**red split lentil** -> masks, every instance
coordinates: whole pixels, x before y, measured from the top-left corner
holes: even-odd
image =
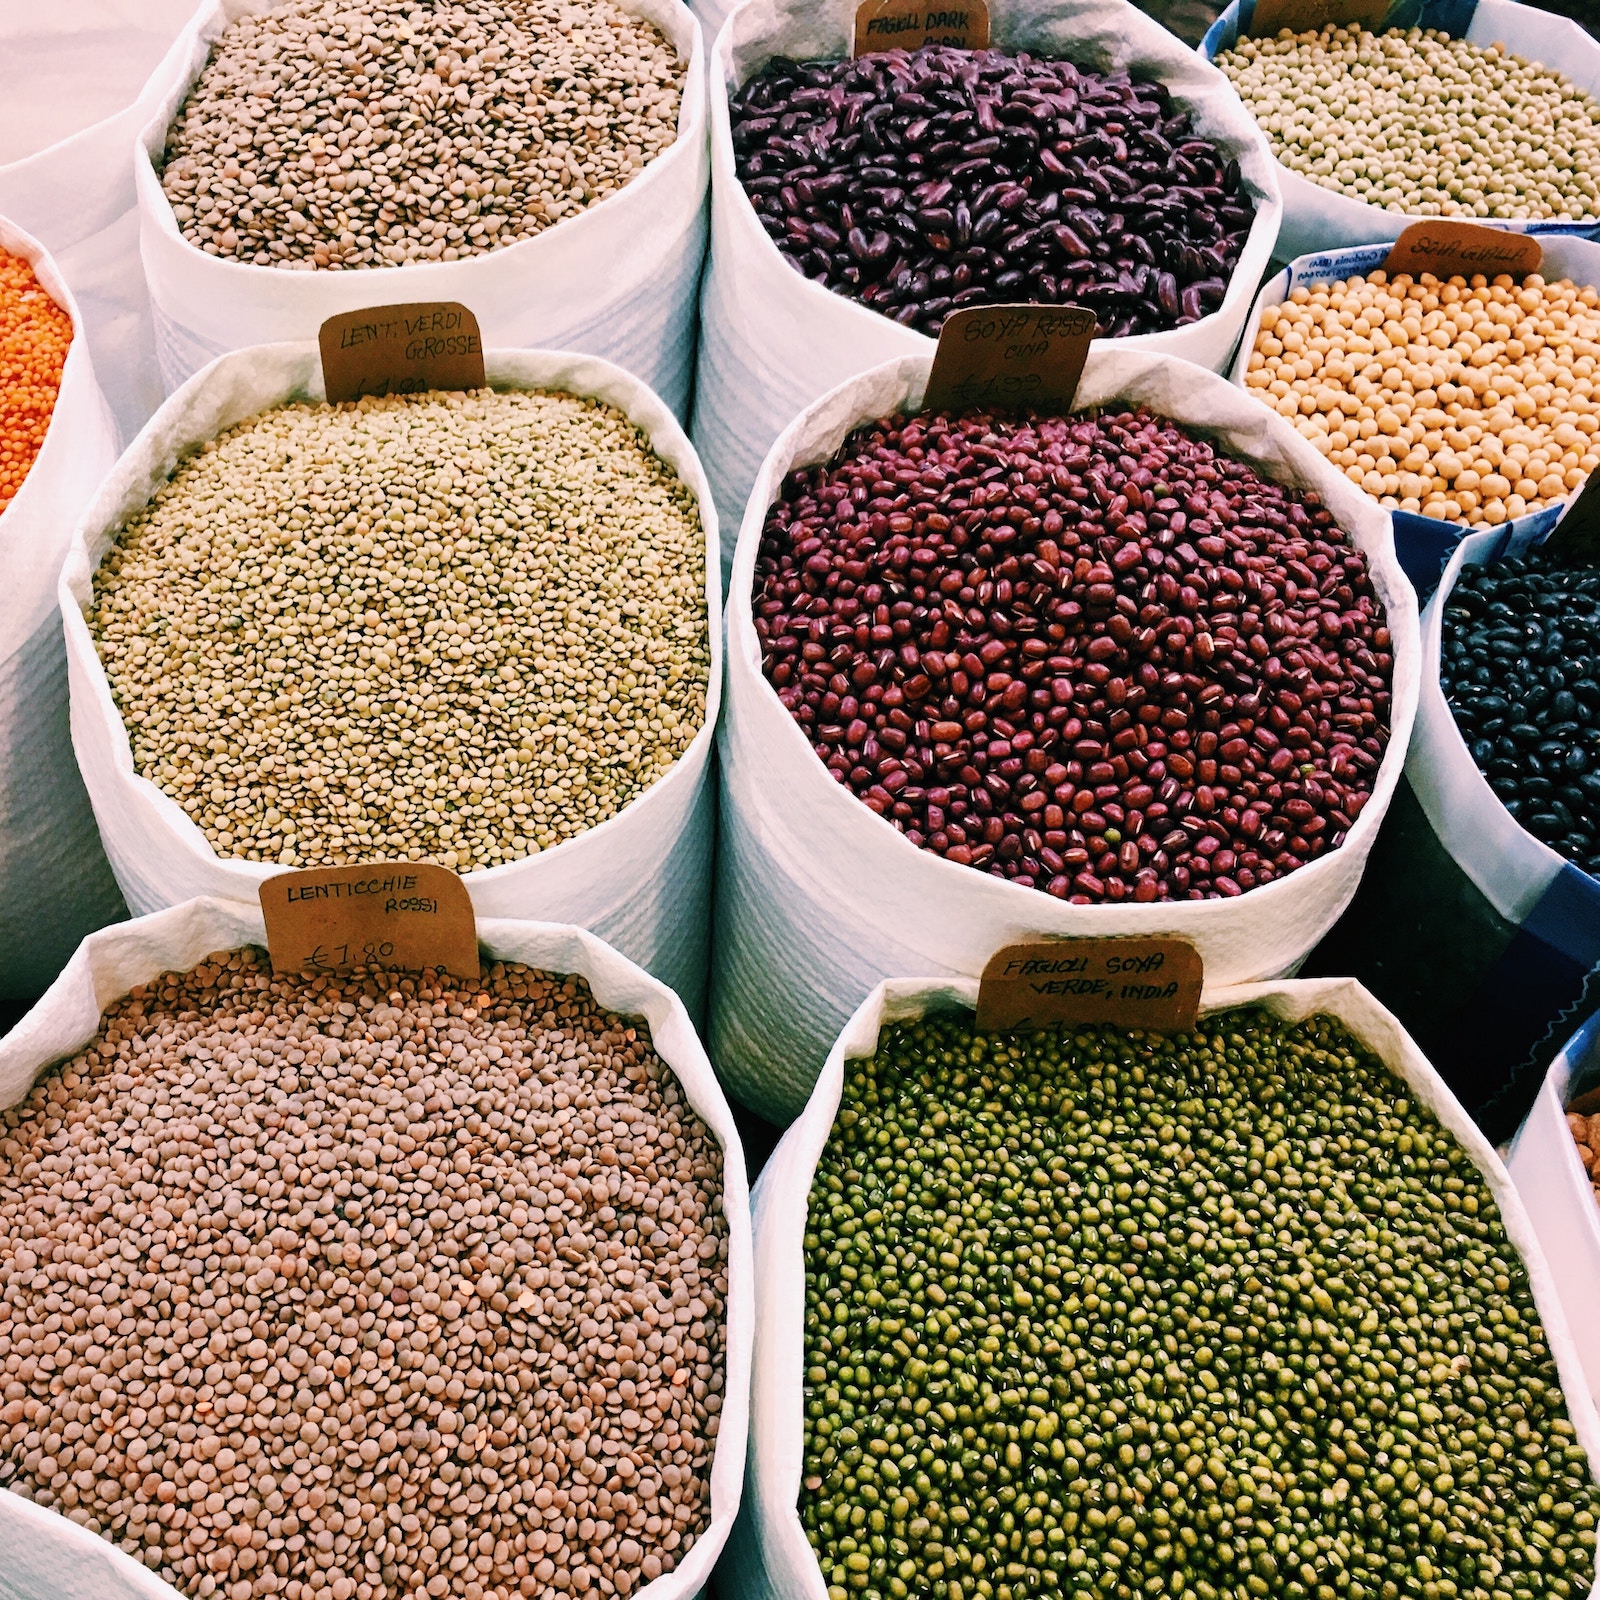
[[[42,446],[53,413],[72,336],[71,319],[39,283],[28,261],[0,250],[0,512],[4,512],[15,497]]]

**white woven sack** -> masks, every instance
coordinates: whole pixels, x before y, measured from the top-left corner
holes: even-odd
[[[1436,28],[1479,45],[1501,44],[1517,55],[1548,64],[1589,94],[1600,95],[1600,44],[1575,22],[1514,0],[1467,0],[1431,0],[1419,7],[1415,0],[1395,0],[1384,26]],[[1273,160],[1284,207],[1277,257],[1286,260],[1311,252],[1392,240],[1411,222],[1434,220],[1387,210],[1320,186]],[[1241,18],[1253,16],[1254,0],[1233,0],[1208,31],[1197,49],[1208,62],[1237,42]],[[1515,232],[1560,229],[1588,236],[1600,223],[1562,224],[1539,220],[1505,222],[1483,218],[1467,218]]]
[[[162,384],[169,394],[218,354],[256,344],[315,338],[324,319],[340,312],[402,302],[459,301],[475,312],[486,347],[568,349],[603,356],[643,379],[681,419],[687,417],[695,342],[695,298],[705,242],[707,167],[703,49],[699,26],[680,0],[622,0],[624,9],[655,24],[687,63],[677,140],[617,194],[528,240],[458,261],[345,271],[302,271],[243,264],[208,255],[182,238],[154,166],[163,154],[167,131],[225,26],[240,17],[270,9],[274,0],[209,0],[180,42],[185,67],[145,126],[133,154],[140,223],[140,245],[154,316],[156,350]]]
[[[727,1316],[723,1402],[710,1475],[711,1523],[678,1567],[638,1590],[636,1600],[689,1600],[701,1592],[733,1526],[742,1492],[747,1436],[749,1378],[754,1318],[748,1190],[742,1148],[734,1120],[683,1005],[674,994],[586,930],[541,922],[479,921],[478,941],[490,958],[584,978],[601,1007],[647,1020],[654,1046],[723,1150],[723,1205],[729,1228]],[[19,1102],[46,1067],[78,1051],[95,1036],[104,1008],[165,971],[186,971],[214,952],[265,943],[260,908],[201,898],[89,936],[42,999],[0,1044],[0,1106]],[[176,1590],[112,1544],[58,1513],[11,1493],[0,1493],[0,1592],[9,1600],[181,1600]]]
[[[737,8],[741,0],[689,0],[690,6],[700,24],[705,39],[709,42],[716,41],[721,30],[733,10]]]
[[[29,261],[43,289],[72,317],[73,337],[46,438],[18,493],[0,515],[0,998],[32,999],[51,981],[84,935],[125,913],[96,834],[92,813],[72,756],[67,720],[67,676],[57,605],[57,582],[75,521],[116,457],[115,427],[98,387],[81,314],[54,261],[38,242],[0,216],[0,250]]]
[[[1600,1392],[1600,1206],[1565,1119],[1565,1107],[1572,1098],[1600,1083],[1600,1018],[1598,1014],[1572,1037],[1550,1067],[1540,1091],[1507,1156],[1507,1166],[1549,1260],[1562,1264],[1557,1286],[1592,1392]]]
[[[196,0],[74,0],[64,7],[17,4],[0,7],[0,56],[8,69],[0,142],[0,213],[44,243],[78,299],[102,389],[124,440],[131,439],[161,400],[147,294],[138,255],[138,226],[129,149],[179,62],[169,51],[196,8]]]
[[[1504,919],[1523,924],[1562,872],[1579,872],[1554,850],[1523,828],[1505,808],[1474,761],[1447,702],[1440,676],[1444,608],[1463,568],[1525,551],[1532,541],[1514,541],[1503,528],[1471,535],[1460,542],[1436,591],[1422,614],[1422,664],[1415,730],[1406,762],[1406,777],[1441,844]],[[1600,905],[1599,884],[1594,897]]]
[[[1381,243],[1324,251],[1293,260],[1261,288],[1246,324],[1230,376],[1242,389],[1266,308],[1283,304],[1293,289],[1362,277],[1382,267],[1393,239]],[[1401,512],[1393,514],[1398,545],[1414,580],[1423,576],[1406,555],[1408,546],[1430,566],[1429,579],[1436,573],[1443,554],[1466,533],[1468,525],[1435,521],[1415,513]],[[1570,279],[1580,286],[1600,284],[1600,244],[1568,233],[1541,235],[1543,258],[1540,272],[1548,280]],[[1519,551],[1544,537],[1561,517],[1566,501],[1499,525],[1503,545]]]
[[[1404,761],[1420,679],[1415,594],[1396,564],[1388,515],[1331,466],[1282,419],[1217,376],[1174,358],[1095,345],[1084,371],[1077,402],[1141,404],[1206,433],[1274,478],[1317,491],[1366,556],[1395,641],[1391,740],[1369,800],[1343,846],[1293,873],[1234,898],[1197,902],[1076,906],[923,851],[834,781],[763,676],[751,608],[751,585],[765,517],[791,467],[825,461],[860,422],[920,405],[930,361],[919,356],[888,363],[840,387],[805,411],[780,437],[764,464],[739,535],[728,604],[728,711],[721,736],[722,803],[711,1049],[733,1097],[781,1124],[798,1112],[843,1021],[872,986],[885,976],[977,976],[995,949],[1029,935],[1179,935],[1195,943],[1215,985],[1247,982],[1293,970],[1350,901]]]
[[[654,449],[696,496],[706,534],[706,600],[711,656],[706,723],[672,771],[621,812],[587,832],[528,858],[463,875],[479,917],[535,916],[585,925],[675,989],[694,1013],[703,1005],[714,819],[708,765],[721,696],[720,592],[717,525],[708,487],[692,447],[666,407],[637,378],[598,358],[557,352],[488,352],[487,377],[495,387],[563,390],[614,404],[642,429]],[[108,477],[74,535],[61,587],[71,687],[73,743],[112,867],[135,915],[206,894],[256,903],[260,883],[282,867],[219,856],[181,807],[135,770],[130,745],[84,619],[94,573],[125,519],[142,507],[187,452],[247,417],[291,399],[320,399],[324,394],[316,346],[286,344],[236,352],[203,369],[163,406]]]
[[[827,1587],[796,1510],[803,1464],[805,1267],[803,1242],[811,1183],[841,1098],[846,1062],[873,1054],[883,1025],[939,1011],[969,1011],[976,1003],[977,983],[901,980],[882,983],[863,1001],[834,1045],[811,1098],[768,1162],[753,1194],[757,1320],[751,1392],[751,1435],[745,1501],[724,1564],[740,1600],[826,1600]],[[1394,1017],[1351,979],[1291,981],[1204,991],[1201,1013],[1257,1005],[1275,1017],[1295,1022],[1317,1013],[1332,1015],[1393,1072],[1470,1155],[1499,1207],[1508,1238],[1524,1262],[1577,1437],[1593,1464],[1600,1463],[1600,1423],[1556,1289],[1556,1281],[1518,1194],[1501,1160]],[[1590,1599],[1600,1600],[1600,1581]]]
[[[711,58],[712,249],[701,297],[701,340],[693,431],[724,521],[734,527],[769,446],[797,412],[848,377],[900,356],[932,356],[936,341],[808,280],[790,266],[766,232],[736,176],[727,97],[773,57],[838,58],[848,51],[856,6],[852,0],[745,0],[718,34]],[[1218,71],[1201,62],[1164,28],[1122,0],[991,0],[995,47],[1066,58],[1097,72],[1123,71],[1166,83],[1177,106],[1192,113],[1196,129],[1237,160],[1257,216],[1220,309],[1188,327],[1109,342],[1133,350],[1162,350],[1221,372],[1231,357],[1256,287],[1272,256],[1281,209],[1265,138]]]

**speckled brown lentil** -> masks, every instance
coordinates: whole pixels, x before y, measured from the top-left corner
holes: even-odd
[[[686,64],[654,25],[608,0],[458,0],[424,9],[412,0],[290,0],[259,15],[242,17],[226,29],[168,133],[161,181],[183,235],[206,253],[250,264],[307,270],[379,267],[479,255],[541,232],[617,191],[675,141]]]
[[[600,1010],[581,981],[498,964],[477,993],[431,974],[274,978],[259,952],[243,949],[158,979],[109,1008],[97,1038],[0,1117],[0,1481],[115,1542],[191,1597],[341,1600],[623,1595],[679,1562],[709,1521],[709,1470],[721,1406],[727,1247],[719,1150],[639,1025]]]

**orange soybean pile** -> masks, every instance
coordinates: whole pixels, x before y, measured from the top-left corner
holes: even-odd
[[[72,334],[70,318],[42,288],[27,261],[0,250],[0,512],[4,511],[17,493],[43,443],[56,402]]]

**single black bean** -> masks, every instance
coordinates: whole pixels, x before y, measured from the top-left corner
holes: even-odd
[[[1173,109],[1164,86],[1083,71],[1069,62],[933,47],[912,53],[889,52],[849,62],[798,63],[775,58],[731,98],[736,166],[764,226],[796,270],[917,330],[933,335],[952,306],[1021,297],[1043,304],[1072,301],[1091,283],[1077,269],[1091,265],[1118,305],[1107,331],[1145,333],[1195,320],[1218,304],[1240,254],[1255,217],[1232,163]]]

